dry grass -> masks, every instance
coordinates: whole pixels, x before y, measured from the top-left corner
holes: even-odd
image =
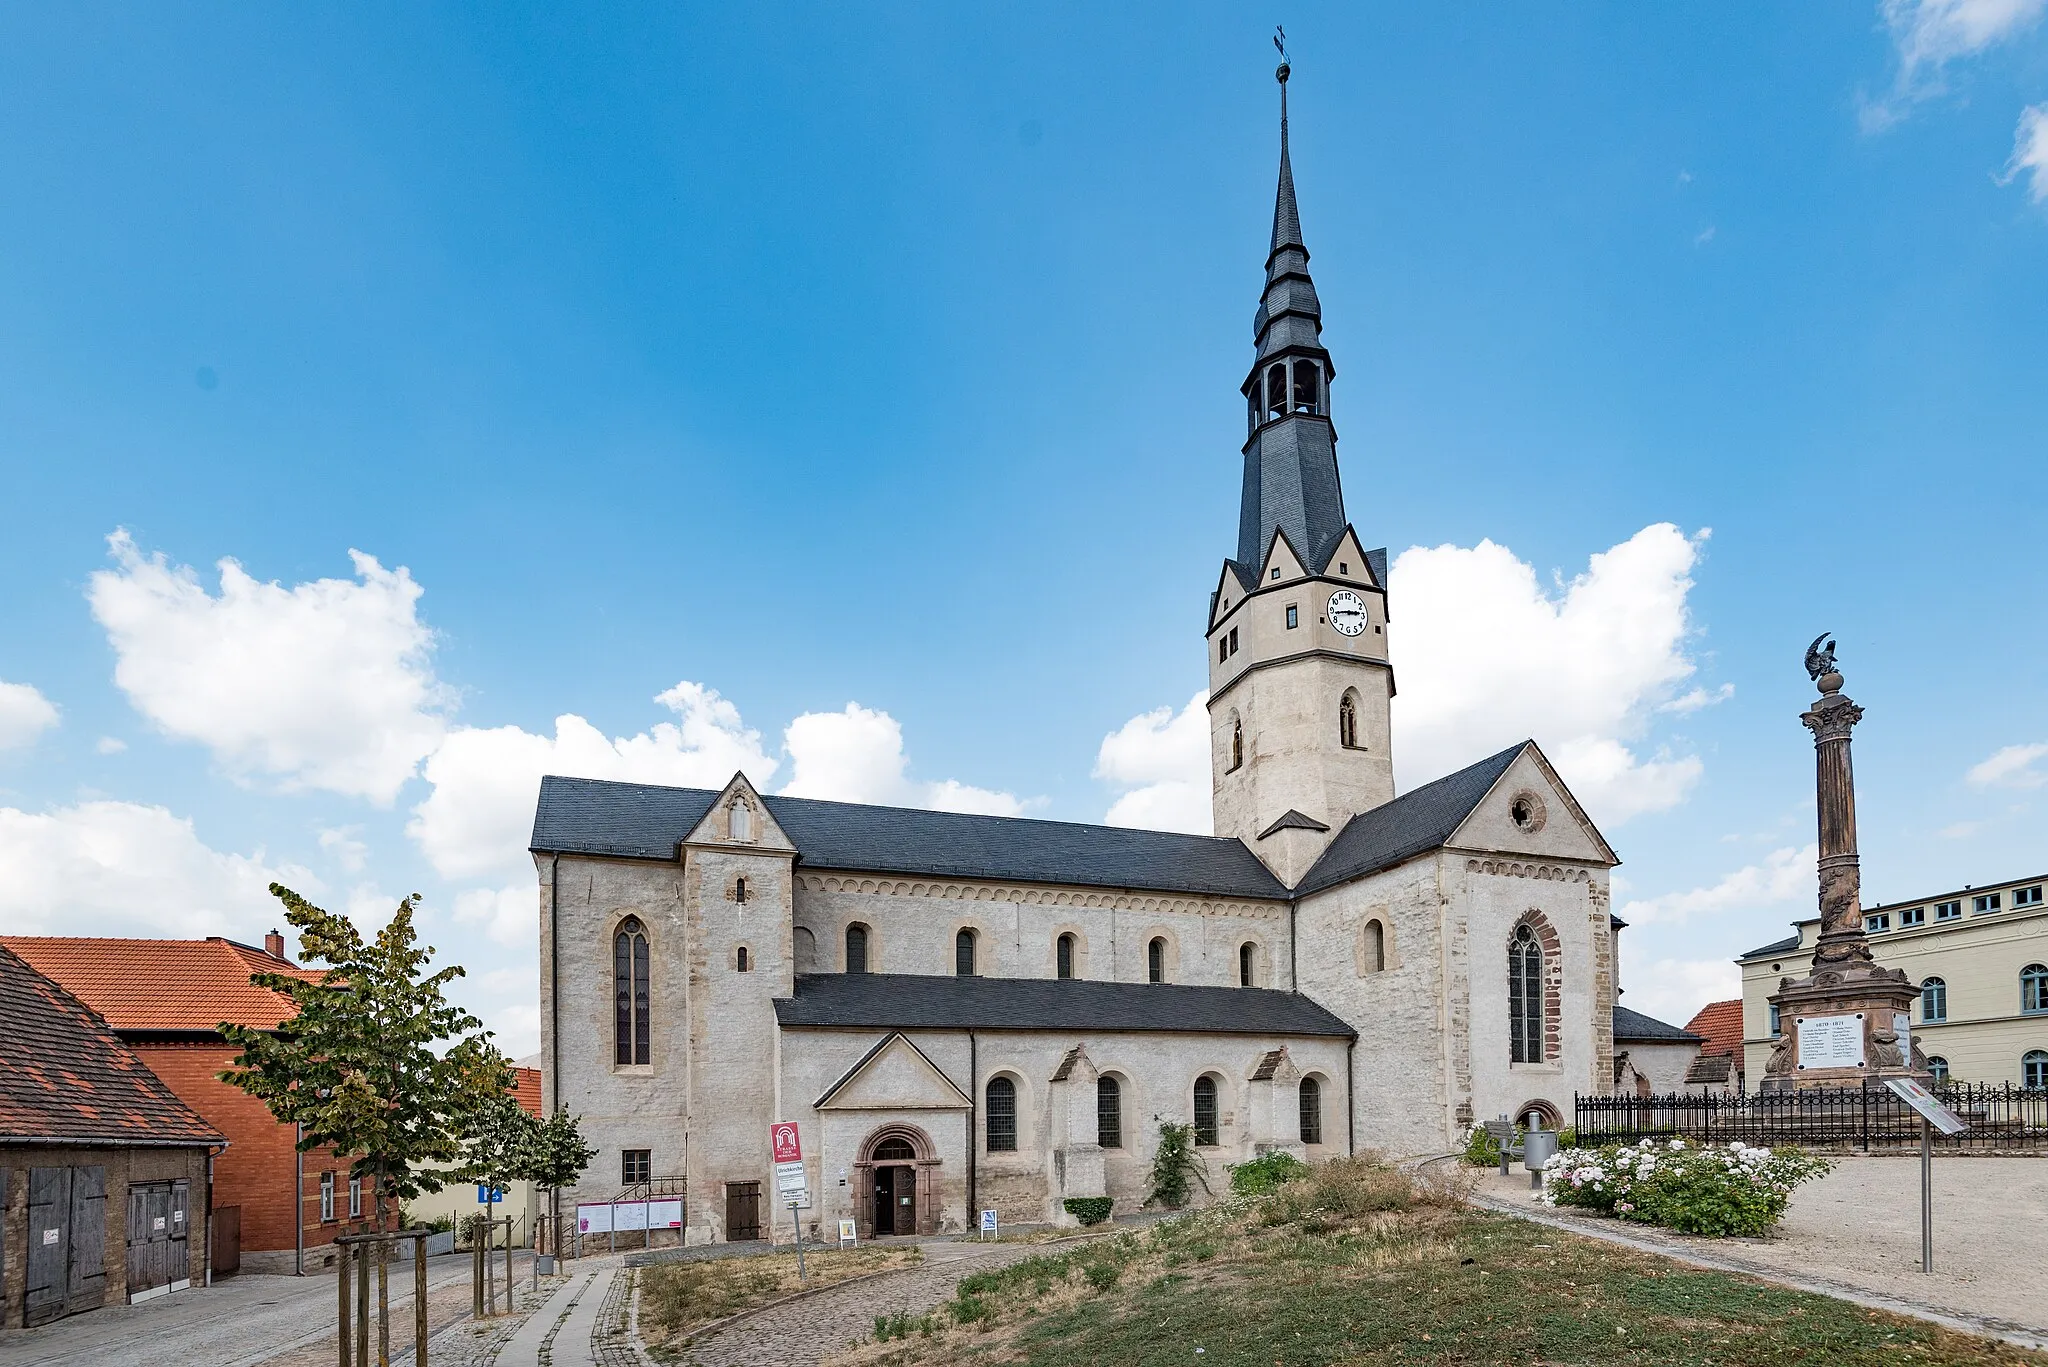
[[[637,1269],[641,1337],[655,1353],[677,1349],[706,1324],[803,1290],[816,1289],[869,1273],[915,1265],[922,1260],[922,1251],[914,1246],[847,1250],[806,1250],[804,1257],[807,1279],[799,1283],[795,1253],[655,1264]]]

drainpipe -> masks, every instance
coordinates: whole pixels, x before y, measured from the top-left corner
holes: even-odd
[[[1356,1128],[1354,1066],[1356,1041],[1355,1035],[1347,1044],[1347,1152],[1353,1156],[1356,1152],[1355,1134]]]
[[[976,1141],[978,1100],[979,1096],[977,1040],[975,1033],[970,1031],[968,1035],[970,1047],[970,1105],[966,1115],[966,1139],[968,1202],[966,1222],[970,1229],[977,1227],[978,1215],[977,1173],[976,1161],[977,1149]]]
[[[560,857],[558,853],[551,856],[549,890],[549,958],[548,973],[550,1018],[549,1041],[550,1047],[549,1076],[558,1110],[563,1108],[559,1062],[559,989],[556,968],[559,950],[558,874]]]
[[[1300,993],[1297,972],[1297,929],[1298,903],[1290,898],[1289,909],[1289,991]]]
[[[295,1126],[295,1197],[294,1201],[295,1221],[295,1275],[304,1276],[304,1225],[303,1216],[304,1194],[304,1152],[299,1146],[303,1141],[303,1123]]]

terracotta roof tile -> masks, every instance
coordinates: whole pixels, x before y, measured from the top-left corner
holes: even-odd
[[[1701,1009],[1687,1025],[1686,1030],[1705,1039],[1700,1051],[1703,1056],[1719,1054],[1740,1055],[1743,1035],[1741,998],[1710,1003]]]
[[[539,1069],[514,1067],[515,1081],[514,1094],[521,1108],[536,1117],[542,1116],[542,1076]]]
[[[225,1138],[180,1100],[87,1006],[4,948],[0,948],[0,1089],[0,1139],[107,1141],[122,1143],[220,1144]]]
[[[212,1030],[224,1021],[268,1030],[293,1013],[289,999],[249,983],[253,972],[284,972],[310,978],[317,972],[221,937],[192,940],[0,936],[0,943],[81,1000],[117,1031],[172,1030]]]

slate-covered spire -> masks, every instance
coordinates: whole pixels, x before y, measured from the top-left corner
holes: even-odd
[[[1320,304],[1308,269],[1309,255],[1302,237],[1288,142],[1287,87],[1290,70],[1284,58],[1276,73],[1281,89],[1281,153],[1272,238],[1266,265],[1266,284],[1254,322],[1256,357],[1243,389],[1247,399],[1249,436],[1244,449],[1244,477],[1237,562],[1255,575],[1276,530],[1284,531],[1298,554],[1311,560],[1316,570],[1346,527],[1329,411],[1329,384],[1335,369],[1322,345]]]

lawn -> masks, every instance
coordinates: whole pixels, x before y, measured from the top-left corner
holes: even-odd
[[[847,1250],[811,1249],[803,1255],[807,1279],[799,1283],[795,1253],[652,1264],[636,1270],[641,1335],[652,1355],[665,1360],[675,1357],[689,1337],[711,1322],[806,1289],[814,1289],[878,1271],[915,1265],[923,1256],[916,1246]]]
[[[1041,1366],[1309,1367],[1386,1363],[1690,1364],[2048,1364],[2048,1357],[1948,1332],[1931,1325],[1731,1275],[1705,1272],[1505,1216],[1467,1208],[1450,1186],[1413,1184],[1405,1174],[1365,1160],[1340,1160],[1259,1200],[1234,1199],[1219,1208],[962,1280],[956,1299],[924,1319],[888,1325],[891,1338],[859,1348],[842,1361],[865,1364],[1014,1363]]]

